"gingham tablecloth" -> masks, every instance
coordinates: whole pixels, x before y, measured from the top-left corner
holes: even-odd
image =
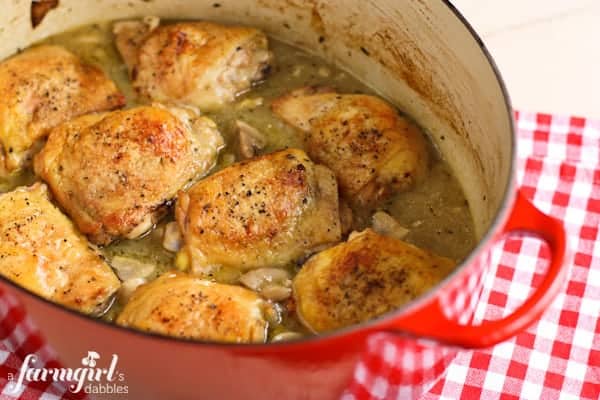
[[[571,257],[567,261],[570,267],[568,279],[561,293],[539,322],[515,338],[487,350],[459,351],[439,379],[417,390],[420,399],[524,399],[528,400],[573,399],[600,400],[600,238],[598,231],[600,224],[600,121],[536,114],[517,113],[519,137],[518,180],[527,195],[539,209],[564,221],[568,234]],[[500,318],[516,308],[542,278],[549,254],[543,242],[523,236],[511,236],[496,246],[491,255],[493,272],[485,283],[482,300],[476,311],[475,320]],[[65,387],[41,382],[31,383],[16,395],[6,395],[7,375],[17,373],[26,354],[36,353],[50,366],[57,364],[56,357],[42,339],[19,305],[0,292],[0,399],[42,399],[46,400],[81,398],[68,392]],[[400,354],[395,337],[380,334],[371,344],[355,371],[354,378],[342,399],[401,399],[404,393],[398,383]]]
[[[505,400],[600,399],[600,237],[598,233],[600,222],[600,121],[538,114],[516,113],[519,140],[518,153],[518,181],[525,193],[541,211],[564,221],[571,255],[566,261],[570,269],[563,291],[545,313],[540,321],[513,339],[486,350],[476,351],[459,351],[441,378],[422,388],[418,398],[425,400],[442,399],[498,399]],[[489,279],[485,282],[482,299],[475,313],[475,321],[498,319],[508,314],[526,299],[531,289],[541,281],[549,256],[549,250],[543,242],[528,237],[510,236],[496,246],[491,254],[492,268]],[[375,339],[355,371],[354,380],[342,399],[402,399],[408,392],[399,383],[401,350],[393,335],[381,335]]]

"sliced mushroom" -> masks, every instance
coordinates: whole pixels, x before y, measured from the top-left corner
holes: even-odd
[[[255,128],[248,124],[240,120],[236,120],[236,125],[239,136],[239,150],[241,157],[248,159],[257,156],[262,149],[266,146],[267,142],[265,136]]]
[[[137,278],[141,278],[145,279],[155,271],[156,267],[155,265],[142,262],[133,258],[121,256],[114,256],[111,261],[110,264],[117,274],[120,279],[124,282]]]
[[[263,310],[264,316],[267,320],[271,326],[281,325],[283,321],[283,316],[286,312],[283,306],[279,303],[274,303],[264,309]]]
[[[263,105],[264,101],[262,97],[258,97],[254,98],[247,98],[243,100],[237,104],[237,108],[241,110],[251,110]]]
[[[162,244],[165,249],[171,252],[176,252],[180,250],[182,243],[182,236],[178,226],[177,222],[173,221],[166,224],[164,231],[163,239]]]
[[[406,228],[399,224],[392,216],[387,213],[383,211],[377,211],[372,217],[372,224],[373,230],[382,235],[394,238],[400,240],[402,240],[410,231]]]
[[[265,284],[260,291],[260,294],[265,298],[274,301],[281,301],[286,299],[291,296],[292,291],[291,287],[287,287],[279,284]]]
[[[261,268],[248,272],[240,277],[240,282],[247,287],[261,294],[263,297],[273,301],[281,301],[290,297],[292,292],[290,275],[286,270],[275,268]]]
[[[260,268],[248,272],[240,278],[240,282],[252,290],[259,291],[265,283],[277,282],[281,282],[286,280],[290,278],[289,273],[285,270],[277,268]]]
[[[118,296],[119,302],[123,304],[127,303],[129,299],[135,290],[141,285],[146,283],[148,279],[142,278],[131,278],[131,279],[124,281],[121,286],[118,292]]]
[[[304,336],[301,333],[290,331],[286,332],[282,332],[278,334],[274,335],[270,342],[280,342],[300,339]]]
[[[134,239],[138,238],[146,233],[151,230],[154,225],[153,216],[149,214],[144,217],[145,218],[124,237],[130,239]]]

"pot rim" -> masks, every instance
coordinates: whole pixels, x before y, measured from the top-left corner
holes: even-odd
[[[173,343],[198,346],[212,346],[240,350],[244,349],[253,350],[271,350],[291,345],[313,344],[337,339],[363,331],[376,331],[377,326],[383,325],[388,326],[396,319],[426,304],[438,295],[440,290],[447,285],[473,263],[487,249],[495,235],[499,232],[505,223],[514,202],[516,194],[516,169],[517,139],[511,100],[504,80],[494,59],[481,38],[474,28],[454,5],[448,0],[441,0],[444,4],[464,26],[480,48],[494,74],[501,91],[509,117],[509,123],[511,146],[509,177],[500,206],[492,222],[481,239],[468,255],[453,272],[423,295],[396,309],[371,320],[333,331],[282,342],[258,343],[233,343],[227,342],[205,341],[195,339],[175,337],[126,327],[85,314],[49,300],[20,286],[0,274],[0,281],[34,298],[62,311],[124,333],[138,335],[143,338],[157,340],[167,343]],[[424,336],[418,336],[400,330],[395,333],[417,338],[428,339]],[[385,327],[382,331],[392,332]]]

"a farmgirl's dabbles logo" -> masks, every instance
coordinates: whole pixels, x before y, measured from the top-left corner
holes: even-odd
[[[125,378],[124,374],[117,371],[118,356],[113,354],[109,365],[105,367],[97,366],[100,355],[94,351],[88,351],[87,357],[82,358],[81,362],[83,366],[75,369],[69,368],[36,368],[34,366],[37,361],[37,357],[32,354],[27,355],[19,372],[18,376],[11,373],[8,374],[9,383],[7,389],[10,393],[17,394],[29,382],[61,382],[66,384],[71,392],[76,393],[84,392],[88,394],[128,394],[128,386],[124,384]]]

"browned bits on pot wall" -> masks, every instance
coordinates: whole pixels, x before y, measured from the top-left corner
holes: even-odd
[[[320,38],[324,38],[326,32],[325,31],[325,26],[322,18],[319,12],[316,4],[312,4],[311,17],[311,25],[314,30],[314,31],[318,33]]]
[[[34,0],[31,4],[31,13],[30,11],[31,19],[31,23],[33,28],[37,27],[42,21],[49,11],[58,7],[59,3],[59,0]]]

